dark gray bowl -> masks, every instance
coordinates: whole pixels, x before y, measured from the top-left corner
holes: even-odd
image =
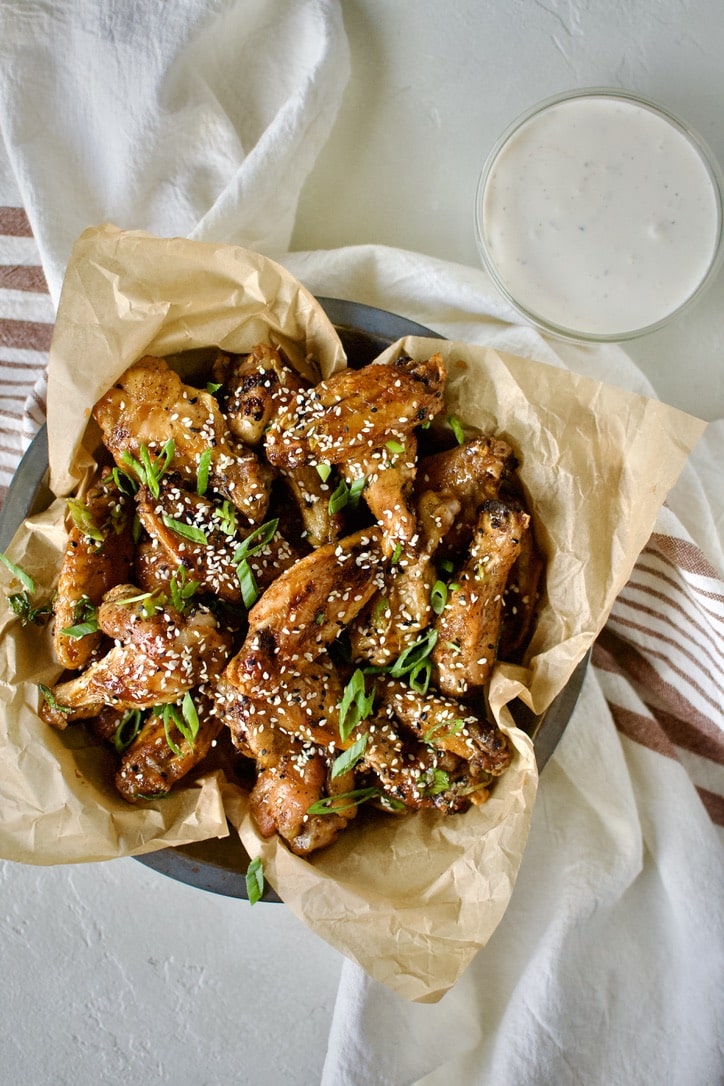
[[[158,851],[137,859],[145,865],[178,881],[229,897],[247,898],[245,873],[250,860],[234,831],[227,837]],[[339,299],[319,298],[320,302],[339,334],[347,354],[359,366],[371,361],[393,342],[407,335],[443,338],[425,327],[386,311]],[[36,436],[23,458],[13,479],[0,514],[0,551],[4,551],[25,518],[47,507],[52,497],[47,485],[48,459],[47,433],[44,426]],[[576,669],[566,687],[542,716],[535,716],[520,702],[513,703],[511,710],[518,726],[533,737],[539,771],[543,769],[567,725],[577,701],[589,659],[587,655]],[[280,901],[271,888],[267,886],[262,901]]]

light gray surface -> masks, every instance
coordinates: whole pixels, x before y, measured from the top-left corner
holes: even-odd
[[[340,967],[339,957],[280,907],[253,907],[176,884],[130,860],[70,869],[35,869],[0,863],[0,957],[4,966],[0,994],[0,1083],[40,1086],[172,1083],[176,1086],[213,1086],[229,1082],[310,1086],[319,1081]],[[698,129],[724,161],[721,103],[724,99],[724,8],[719,0],[510,0],[460,0],[449,6],[426,0],[349,0],[343,5],[354,71],[336,127],[303,191],[294,239],[295,248],[322,248],[370,242],[400,246],[476,266],[471,203],[480,164],[497,134],[517,113],[542,97],[577,85],[616,84],[656,98]],[[682,323],[628,347],[664,400],[708,418],[724,415],[724,366],[722,362],[722,276],[708,296]]]

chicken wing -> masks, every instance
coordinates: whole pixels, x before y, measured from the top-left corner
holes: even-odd
[[[510,765],[511,753],[507,739],[497,725],[483,720],[469,707],[463,703],[428,690],[424,695],[396,680],[386,680],[379,689],[381,703],[392,715],[421,740],[439,751],[451,752],[468,763],[474,775],[482,773],[498,776]]]
[[[356,806],[344,804],[339,809],[320,815],[308,813],[309,807],[324,797],[344,794],[354,788],[354,773],[350,771],[333,778],[330,771],[333,755],[306,739],[275,726],[276,721],[283,720],[289,728],[299,729],[299,713],[272,697],[270,709],[265,713],[263,702],[257,702],[222,679],[218,688],[225,719],[230,728],[235,746],[246,756],[255,759],[258,775],[250,796],[250,810],[261,834],[268,837],[278,832],[296,854],[305,856],[334,842],[356,813]],[[325,734],[325,747],[329,740]]]
[[[211,487],[234,504],[252,525],[260,523],[267,511],[273,474],[252,450],[234,441],[229,432],[217,402],[208,392],[185,385],[163,359],[147,356],[129,368],[95,406],[93,414],[101,429],[104,441],[119,466],[126,469],[128,455],[138,460],[144,448],[157,457],[169,440],[173,441],[173,455],[167,468],[183,477],[195,490],[204,455],[208,456],[208,480]]]
[[[341,462],[340,470],[349,485],[361,479],[365,480],[361,495],[383,531],[383,550],[388,558],[412,554],[418,539],[417,519],[414,507],[413,492],[417,461],[417,441],[414,433],[402,434],[387,440],[383,446],[362,450]]]
[[[99,628],[117,641],[106,655],[92,663],[76,677],[54,685],[40,708],[41,715],[49,724],[62,729],[72,720],[94,718],[105,704],[122,708],[148,708],[180,699],[186,691],[220,673],[229,658],[231,647],[231,636],[218,629],[216,618],[201,608],[184,617],[169,605],[146,616],[147,598],[132,585],[120,585],[112,589],[98,611]]]
[[[379,530],[373,527],[348,536],[336,543],[323,546],[301,559],[277,578],[249,612],[249,630],[243,646],[227,667],[226,676],[231,683],[248,693],[263,695],[270,683],[277,683],[282,675],[301,670],[305,661],[315,660],[358,613],[381,583],[383,563]]]
[[[284,357],[281,351],[265,344],[258,344],[248,355],[232,356],[220,353],[214,362],[212,372],[215,381],[220,383],[219,401],[232,435],[252,447],[260,444],[266,428],[275,416],[288,405],[293,394],[304,387],[304,383]]]
[[[151,538],[156,541],[173,569],[183,568],[191,579],[198,581],[200,592],[209,592],[228,602],[240,604],[242,597],[236,555],[238,548],[250,533],[248,527],[237,527],[235,520],[207,498],[182,488],[166,477],[160,481],[158,498],[154,498],[145,486],[138,491],[137,506],[139,519]],[[276,530],[271,539],[256,549],[252,547],[247,560],[259,588],[263,589],[282,571],[294,563],[297,555]]]
[[[516,461],[513,451],[506,441],[494,438],[481,437],[468,440],[462,444],[422,458],[419,463],[416,480],[416,489],[419,500],[428,491],[440,499],[447,498],[454,499],[459,507],[454,522],[444,534],[445,552],[458,552],[467,549],[478,519],[479,511],[484,501],[498,497],[501,487],[515,469]]]
[[[193,699],[197,725],[196,734],[191,737],[188,724],[181,730],[178,725],[183,715],[183,707],[179,705],[163,707],[174,709],[173,713],[153,712],[148,715],[137,736],[122,756],[115,778],[115,785],[122,797],[131,803],[163,796],[205,758],[224,726],[224,719],[215,713],[213,699],[201,690],[195,690]]]
[[[72,517],[53,607],[54,620],[53,639],[56,656],[64,667],[75,670],[83,667],[100,645],[102,635],[101,631],[80,632],[89,616],[83,613],[88,610],[91,616],[107,590],[119,582],[127,580],[133,564],[134,544],[132,534],[132,504],[128,496],[119,491],[108,472],[87,493],[83,501],[74,501],[70,506]]]
[[[366,449],[383,447],[387,441],[409,433],[417,426],[434,417],[442,409],[445,372],[442,356],[434,355],[429,361],[418,363],[408,358],[401,358],[391,364],[373,363],[359,370],[349,369],[340,371],[314,387],[297,393],[286,410],[275,419],[266,434],[265,448],[270,464],[288,470],[304,463],[319,464],[337,464]]]
[[[483,503],[468,558],[456,577],[457,587],[449,594],[447,602],[435,624],[438,636],[432,655],[434,682],[442,693],[456,698],[481,691],[489,680],[495,659],[500,631],[504,593],[509,572],[519,553],[521,539],[529,524],[528,514],[494,499]]]

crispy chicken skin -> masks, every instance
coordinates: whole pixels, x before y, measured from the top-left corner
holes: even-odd
[[[207,392],[184,384],[179,377],[162,359],[146,356],[127,370],[95,406],[93,414],[101,429],[104,441],[119,466],[124,467],[123,453],[128,453],[138,460],[142,445],[156,456],[170,438],[176,447],[169,467],[195,489],[202,454],[211,449],[209,481],[213,489],[233,503],[252,525],[260,523],[267,510],[273,473],[252,450],[233,440],[215,398]]]
[[[463,697],[481,692],[489,680],[495,660],[500,628],[504,594],[509,572],[518,555],[522,538],[529,525],[528,514],[494,499],[483,503],[467,559],[457,575],[457,587],[450,593],[446,605],[434,624],[439,636],[432,653],[433,680],[441,692],[453,697]]]
[[[184,617],[168,605],[148,618],[144,616],[143,601],[123,603],[141,595],[135,585],[115,586],[99,609],[98,620],[100,628],[116,642],[108,652],[78,675],[53,687],[51,693],[57,708],[46,699],[40,706],[41,717],[56,727],[64,728],[69,721],[97,716],[104,705],[144,709],[178,700],[186,692],[222,670],[230,654],[231,637],[218,629],[216,619],[206,610],[198,610]]]
[[[379,530],[372,527],[347,536],[335,544],[326,544],[303,558],[276,579],[249,612],[249,630],[243,646],[227,667],[226,676],[231,683],[248,692],[264,692],[271,685],[276,685],[283,674],[300,670],[304,662],[317,658],[359,612],[381,582],[382,561]]]
[[[105,592],[120,581],[127,580],[132,568],[134,552],[132,532],[132,510],[128,498],[116,488],[110,474],[106,474],[88,491],[83,500],[84,516],[74,518],[69,527],[66,546],[53,607],[54,620],[53,637],[55,652],[60,663],[69,670],[82,668],[101,644],[102,632],[92,632],[80,637],[69,635],[66,630],[77,625],[83,617],[79,612],[85,600],[94,608],[100,603]]]
[[[115,780],[117,791],[129,802],[150,799],[164,795],[206,757],[224,726],[224,720],[215,713],[213,699],[200,691],[194,691],[194,700],[199,722],[197,733],[191,742],[177,727],[171,725],[167,730],[161,715],[149,714],[138,735],[122,756]]]
[[[265,447],[267,457],[274,466],[289,469],[304,463],[337,464],[368,448],[383,447],[388,440],[399,440],[416,427],[434,417],[442,408],[445,371],[441,355],[435,355],[427,361],[418,363],[404,357],[390,364],[374,363],[359,370],[349,369],[340,371],[311,389],[298,391],[288,408],[277,417],[266,434]]]
[[[265,429],[279,412],[287,406],[293,394],[305,386],[300,377],[291,367],[280,350],[265,344],[259,344],[247,355],[234,356],[219,353],[212,367],[214,381],[220,383],[219,402],[232,434],[247,445],[254,447],[261,443]]]

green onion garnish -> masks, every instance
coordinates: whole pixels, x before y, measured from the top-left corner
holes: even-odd
[[[319,463],[315,465],[318,474],[322,482],[327,482],[332,470],[331,464],[325,463]]]
[[[336,758],[331,768],[331,779],[334,779],[351,769],[360,761],[363,756],[367,744],[368,738],[367,734],[363,734],[354,744]]]
[[[197,482],[196,489],[198,495],[203,496],[208,488],[210,467],[212,455],[212,448],[207,448],[200,454],[197,470]]]
[[[258,857],[253,860],[251,860],[247,868],[245,878],[247,894],[250,906],[256,904],[263,896],[265,885],[264,873],[261,859]]]
[[[380,788],[373,786],[364,788],[358,789],[332,796],[325,797],[315,802],[307,809],[307,813],[317,815],[333,814],[357,806],[366,801],[382,795]]]
[[[113,744],[116,751],[120,754],[127,749],[136,738],[140,730],[143,717],[140,709],[131,709],[126,711],[116,729],[113,739]]]
[[[175,519],[164,513],[162,519],[163,523],[176,534],[189,541],[195,543],[202,545],[208,545],[208,540],[206,534],[200,529],[194,526]]]
[[[26,573],[17,565],[10,560],[4,553],[0,553],[0,560],[20,583],[27,592],[32,593],[36,592],[36,584],[32,577]]]
[[[356,669],[346,687],[339,705],[339,728],[341,739],[346,740],[356,725],[362,720],[367,718],[372,711],[375,695],[375,688],[368,695],[366,691],[365,678],[363,671]]]
[[[448,587],[442,580],[437,580],[433,586],[430,597],[430,604],[434,613],[438,615],[442,613],[447,602],[448,594]]]
[[[466,441],[462,424],[456,415],[448,415],[448,422],[458,444],[462,445]]]

